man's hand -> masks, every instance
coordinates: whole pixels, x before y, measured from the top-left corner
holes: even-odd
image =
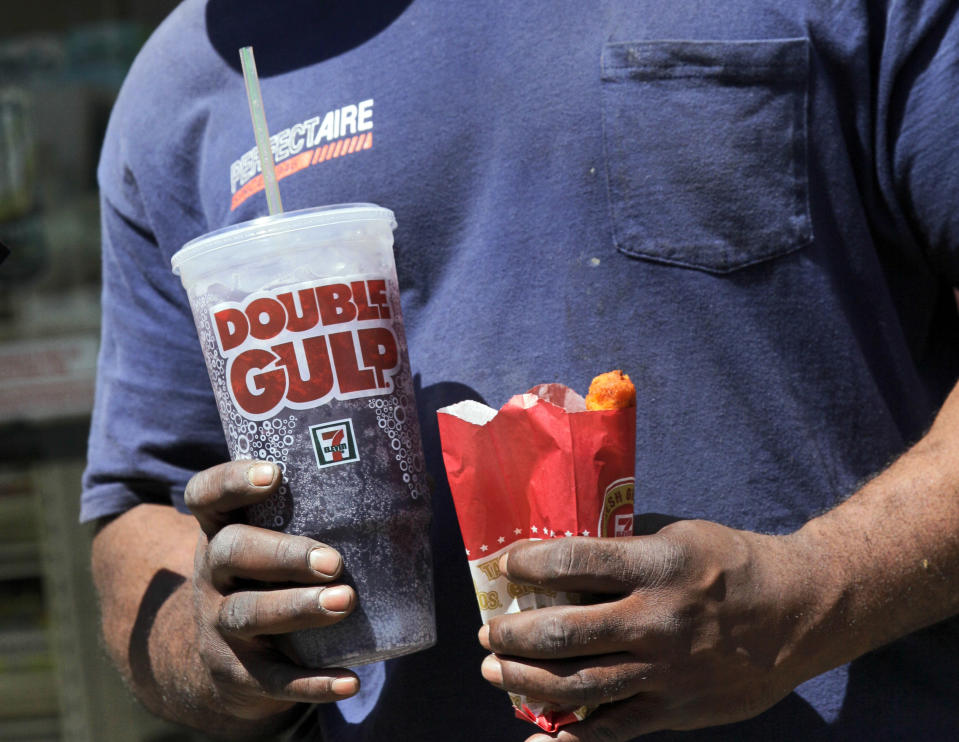
[[[770,707],[806,677],[792,650],[803,635],[810,592],[793,575],[802,573],[799,553],[787,539],[742,532],[701,521],[680,521],[651,536],[628,538],[571,538],[519,544],[502,557],[499,568],[513,581],[567,591],[590,593],[595,603],[579,606],[557,606],[496,617],[480,630],[480,642],[493,653],[484,661],[482,671],[487,680],[503,689],[569,707],[604,704],[583,722],[566,727],[555,739],[583,742],[620,742],[659,729],[689,729],[746,719]],[[531,740],[549,739],[544,735],[534,735]]]
[[[288,724],[298,702],[330,702],[353,695],[359,687],[357,676],[345,669],[312,670],[300,666],[272,646],[270,636],[300,629],[329,626],[348,615],[357,601],[352,588],[335,582],[343,567],[337,551],[305,537],[287,535],[239,524],[239,508],[265,500],[279,485],[279,471],[274,465],[247,461],[223,464],[195,475],[184,496],[194,515],[183,515],[169,506],[141,504],[104,524],[93,540],[92,571],[100,599],[104,639],[112,658],[138,697],[155,713],[185,725],[234,738],[266,739],[265,735]]]
[[[764,536],[701,521],[680,521],[651,536],[616,539],[566,539],[518,544],[500,559],[500,570],[513,581],[596,595],[606,601],[589,605],[555,607],[496,617],[480,631],[480,642],[493,653],[481,669],[487,680],[507,690],[569,706],[603,704],[585,721],[567,726],[552,738],[537,733],[528,742],[558,738],[564,742],[621,742],[659,729],[687,729],[747,719],[774,704],[801,682],[905,635],[959,614],[959,389],[956,385],[927,434],[892,465],[843,502],[788,536]]]
[[[279,471],[273,464],[246,462],[227,463],[194,475],[185,492],[185,501],[202,528],[196,547],[192,581],[196,614],[198,653],[207,667],[224,711],[239,718],[257,719],[283,711],[297,702],[331,702],[353,695],[360,685],[356,675],[346,670],[310,670],[294,664],[274,647],[267,637],[303,629],[320,628],[344,619],[355,605],[355,594],[349,586],[335,582],[343,567],[340,555],[333,549],[309,538],[289,535],[232,522],[240,508],[264,500],[279,484]]]

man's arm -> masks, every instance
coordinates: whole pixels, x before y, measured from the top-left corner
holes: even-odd
[[[248,462],[234,462],[202,472],[192,479],[185,496],[194,516],[184,515],[167,506],[143,504],[104,524],[93,541],[92,573],[100,598],[104,638],[110,655],[135,694],[155,713],[191,727],[226,736],[259,738],[292,722],[297,702],[329,702],[351,696],[358,688],[357,676],[346,670],[309,670],[295,665],[273,648],[266,636],[299,629],[329,625],[348,615],[356,600],[350,587],[333,582],[343,568],[339,553],[315,541],[231,523],[236,508],[257,502],[271,494],[280,480],[275,467],[255,468]],[[269,589],[268,583],[300,583],[300,587]]]
[[[528,741],[621,742],[658,729],[689,729],[747,719],[774,704],[802,682],[915,630],[955,615],[959,609],[959,386],[946,401],[929,433],[889,468],[846,501],[787,537],[737,531],[709,522],[681,521],[651,536],[622,539],[568,539],[519,545],[502,557],[500,567],[512,580],[567,590],[608,593],[615,599],[597,605],[557,607],[498,617],[480,631],[480,641],[494,653],[483,662],[483,676],[501,688],[565,705],[607,703],[583,722],[568,726],[555,737],[535,734]]]
[[[929,432],[894,464],[837,507],[806,524],[795,536],[816,561],[808,579],[830,579],[827,592],[840,607],[834,626],[823,626],[824,631],[836,633],[822,638],[821,645],[832,652],[823,655],[821,662],[831,668],[909,633],[959,613],[959,385],[953,389]]]

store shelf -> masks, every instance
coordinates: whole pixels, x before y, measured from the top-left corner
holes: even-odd
[[[60,742],[60,723],[57,715],[48,717],[17,719],[0,719],[0,740],[7,742]]]
[[[4,581],[9,580],[32,578],[41,576],[42,570],[40,564],[40,551],[37,542],[28,542],[24,543],[16,543],[0,544],[0,580]]]
[[[0,719],[9,719],[43,717],[56,717],[60,711],[57,699],[56,677],[51,669],[37,669],[0,672],[0,695],[5,701],[0,707]]]

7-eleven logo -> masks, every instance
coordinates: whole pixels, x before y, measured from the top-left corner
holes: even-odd
[[[359,455],[356,445],[351,419],[346,419],[313,426],[309,429],[314,448],[317,463],[320,468],[358,461]]]

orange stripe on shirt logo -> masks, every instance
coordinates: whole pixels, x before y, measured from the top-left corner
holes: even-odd
[[[309,166],[311,156],[311,152],[305,152],[292,157],[277,165],[276,170],[277,179],[282,179]]]
[[[263,175],[257,175],[248,182],[234,194],[231,200],[231,211],[237,207],[248,198],[263,189]]]

